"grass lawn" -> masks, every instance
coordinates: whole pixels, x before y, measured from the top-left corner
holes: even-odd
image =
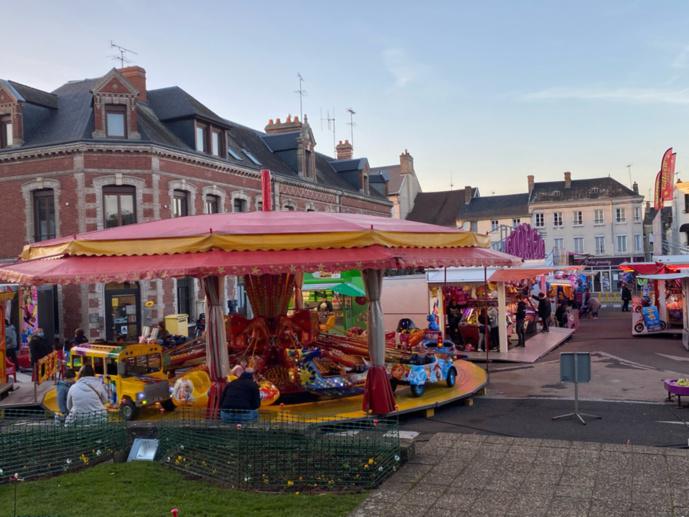
[[[143,516],[147,517],[170,516],[170,509],[176,507],[181,517],[220,516],[345,516],[364,499],[365,494],[334,494],[312,495],[250,493],[227,489],[201,481],[185,479],[180,473],[154,463],[142,462],[115,464],[103,464],[76,473],[66,474],[43,480],[20,483],[17,489],[17,516],[31,517],[56,517],[98,515],[113,517]],[[13,516],[13,487],[6,484],[0,486],[0,517]]]

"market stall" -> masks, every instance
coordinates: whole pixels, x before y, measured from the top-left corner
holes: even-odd
[[[23,284],[103,283],[174,277],[194,276],[200,278],[206,296],[207,334],[207,364],[212,383],[208,406],[215,409],[229,369],[227,342],[221,293],[224,275],[243,275],[254,312],[270,333],[280,332],[295,285],[295,278],[303,272],[361,270],[369,303],[367,340],[371,362],[367,372],[363,408],[377,414],[386,414],[395,410],[395,401],[384,364],[385,348],[381,301],[383,270],[454,266],[509,266],[520,262],[514,257],[488,249],[488,237],[432,225],[364,215],[328,213],[271,212],[270,173],[263,171],[264,212],[199,215],[114,228],[35,243],[25,247],[20,262],[0,268],[0,278]]]
[[[361,272],[356,270],[351,270],[342,272],[328,273],[324,272],[304,273],[302,289],[303,308],[314,311],[318,314],[320,324],[325,331],[344,333],[351,329],[365,330],[366,326],[367,312],[366,294]]]
[[[659,283],[666,283],[670,282],[679,284],[679,294],[681,297],[681,305],[680,309],[681,317],[681,326],[678,330],[682,337],[682,343],[685,349],[689,350],[689,270],[682,268],[679,272],[643,275],[639,275],[639,278]]]

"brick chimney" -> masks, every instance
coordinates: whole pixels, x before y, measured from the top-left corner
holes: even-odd
[[[414,174],[414,170],[413,157],[409,154],[406,148],[404,152],[400,156],[400,172],[402,175],[407,174]]]
[[[280,118],[275,119],[270,119],[265,127],[265,132],[269,134],[276,134],[283,133],[300,131],[302,127],[302,122],[300,121],[298,116],[294,116],[289,115],[283,123]]]
[[[347,140],[339,141],[336,147],[337,160],[347,160],[352,159],[353,155],[353,145]]]
[[[571,172],[564,172],[564,174],[565,188],[567,189],[571,188]]]
[[[635,181],[633,184],[632,188],[633,192],[637,195],[639,194],[639,190],[638,183]]]
[[[529,175],[527,176],[528,184],[528,193],[531,194],[534,188],[535,179],[534,175]]]
[[[142,67],[136,66],[127,67],[118,69],[118,70],[130,83],[138,92],[137,99],[143,102],[147,102],[146,77],[146,71]]]
[[[472,197],[473,190],[471,186],[465,186],[464,192],[465,192],[464,200],[466,205],[470,204]]]

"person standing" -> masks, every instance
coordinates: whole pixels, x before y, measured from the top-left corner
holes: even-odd
[[[622,312],[629,312],[629,303],[632,297],[631,292],[628,287],[627,284],[623,284],[621,292],[622,306]]]
[[[66,401],[66,408],[69,412],[66,419],[67,424],[72,423],[77,420],[82,418],[91,419],[95,417],[100,417],[105,418],[107,414],[105,406],[108,402],[108,396],[102,381],[96,377],[92,366],[87,364],[82,367],[79,372],[79,379],[74,385],[69,388]]]
[[[15,328],[9,320],[4,321],[6,325],[5,329],[6,343],[6,353],[8,358],[15,366],[18,370],[17,350],[18,346],[17,333]]]
[[[593,318],[594,319],[598,319],[598,315],[601,305],[600,301],[595,297],[591,297],[589,298],[588,307],[588,312]]]
[[[526,304],[523,300],[519,300],[517,304],[516,315],[516,331],[518,339],[517,347],[525,347],[526,323]]]
[[[88,342],[88,338],[86,337],[83,329],[78,328],[74,330],[74,335],[72,339],[65,342],[65,351],[68,352],[70,351],[72,347],[80,345]]]
[[[548,321],[551,315],[551,305],[544,292],[540,292],[537,297],[535,296],[532,297],[538,301],[537,313],[542,322],[542,332],[549,332]]]
[[[75,382],[75,373],[73,369],[67,367],[63,378],[56,382],[56,386],[58,406],[61,414],[64,418],[68,413],[67,404],[67,398],[69,390]]]
[[[254,379],[254,370],[251,368],[247,368],[238,379],[228,383],[223,392],[220,403],[220,417],[223,422],[248,422],[258,420],[258,409],[261,403],[259,386]]]
[[[35,333],[31,337],[29,341],[30,358],[32,370],[33,370],[39,360],[52,352],[52,348],[45,337],[44,332],[42,328],[37,328]]]

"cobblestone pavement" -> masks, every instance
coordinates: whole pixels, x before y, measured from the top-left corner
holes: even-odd
[[[438,433],[432,436],[429,441],[417,444],[415,457],[368,497],[353,513],[354,517],[383,516],[529,516],[600,516],[605,517],[628,516],[689,516],[689,450],[653,447],[479,435]]]

